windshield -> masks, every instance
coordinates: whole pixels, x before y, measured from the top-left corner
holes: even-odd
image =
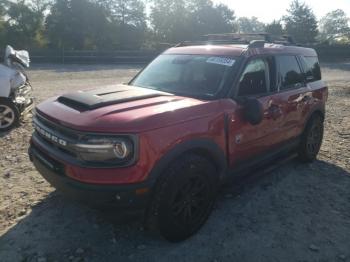
[[[160,55],[135,78],[130,84],[135,86],[154,89],[161,91],[182,95],[195,96],[202,96],[213,97],[222,89],[235,63],[235,58],[226,57],[199,55]]]

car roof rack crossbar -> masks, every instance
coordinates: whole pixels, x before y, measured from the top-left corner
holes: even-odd
[[[228,40],[239,41],[237,40],[249,42],[256,40],[263,40],[267,43],[280,43],[284,44],[295,45],[296,43],[293,37],[289,35],[275,35],[267,33],[229,33],[225,34],[209,34],[202,37],[206,38],[208,40]]]
[[[264,47],[264,43],[271,43],[285,45],[297,45],[292,36],[288,35],[273,35],[266,33],[243,33],[245,34],[237,33],[227,33],[225,34],[208,34],[201,37],[202,39],[198,41],[185,41],[178,44],[174,47],[179,47],[193,45],[224,45],[237,44],[248,45],[248,48],[259,48]]]
[[[196,41],[185,41],[178,44],[174,47],[180,47],[194,45],[223,45],[236,44],[240,44],[245,45],[250,43],[248,41],[242,40],[236,39],[238,40],[214,40]]]

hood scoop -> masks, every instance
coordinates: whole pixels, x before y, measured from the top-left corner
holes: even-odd
[[[66,94],[59,97],[57,101],[63,104],[79,111],[85,111],[92,110],[111,105],[150,98],[161,96],[172,96],[172,94],[167,93],[155,90],[137,87],[134,86],[120,85],[100,89],[88,91],[79,91]]]

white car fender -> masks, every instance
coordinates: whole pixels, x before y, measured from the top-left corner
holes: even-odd
[[[25,84],[26,79],[24,75],[19,72],[8,67],[0,64],[0,97],[9,97],[11,92],[11,89],[14,88],[18,87],[24,84]]]

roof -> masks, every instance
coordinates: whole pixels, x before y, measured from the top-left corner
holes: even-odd
[[[314,49],[296,46],[292,46],[286,45],[265,43],[264,47],[254,48],[248,48],[248,45],[227,44],[227,45],[192,45],[171,48],[165,51],[164,54],[174,54],[197,55],[203,55],[226,56],[232,56],[237,57],[243,55],[250,56],[264,54],[289,54],[309,56],[318,56]]]

